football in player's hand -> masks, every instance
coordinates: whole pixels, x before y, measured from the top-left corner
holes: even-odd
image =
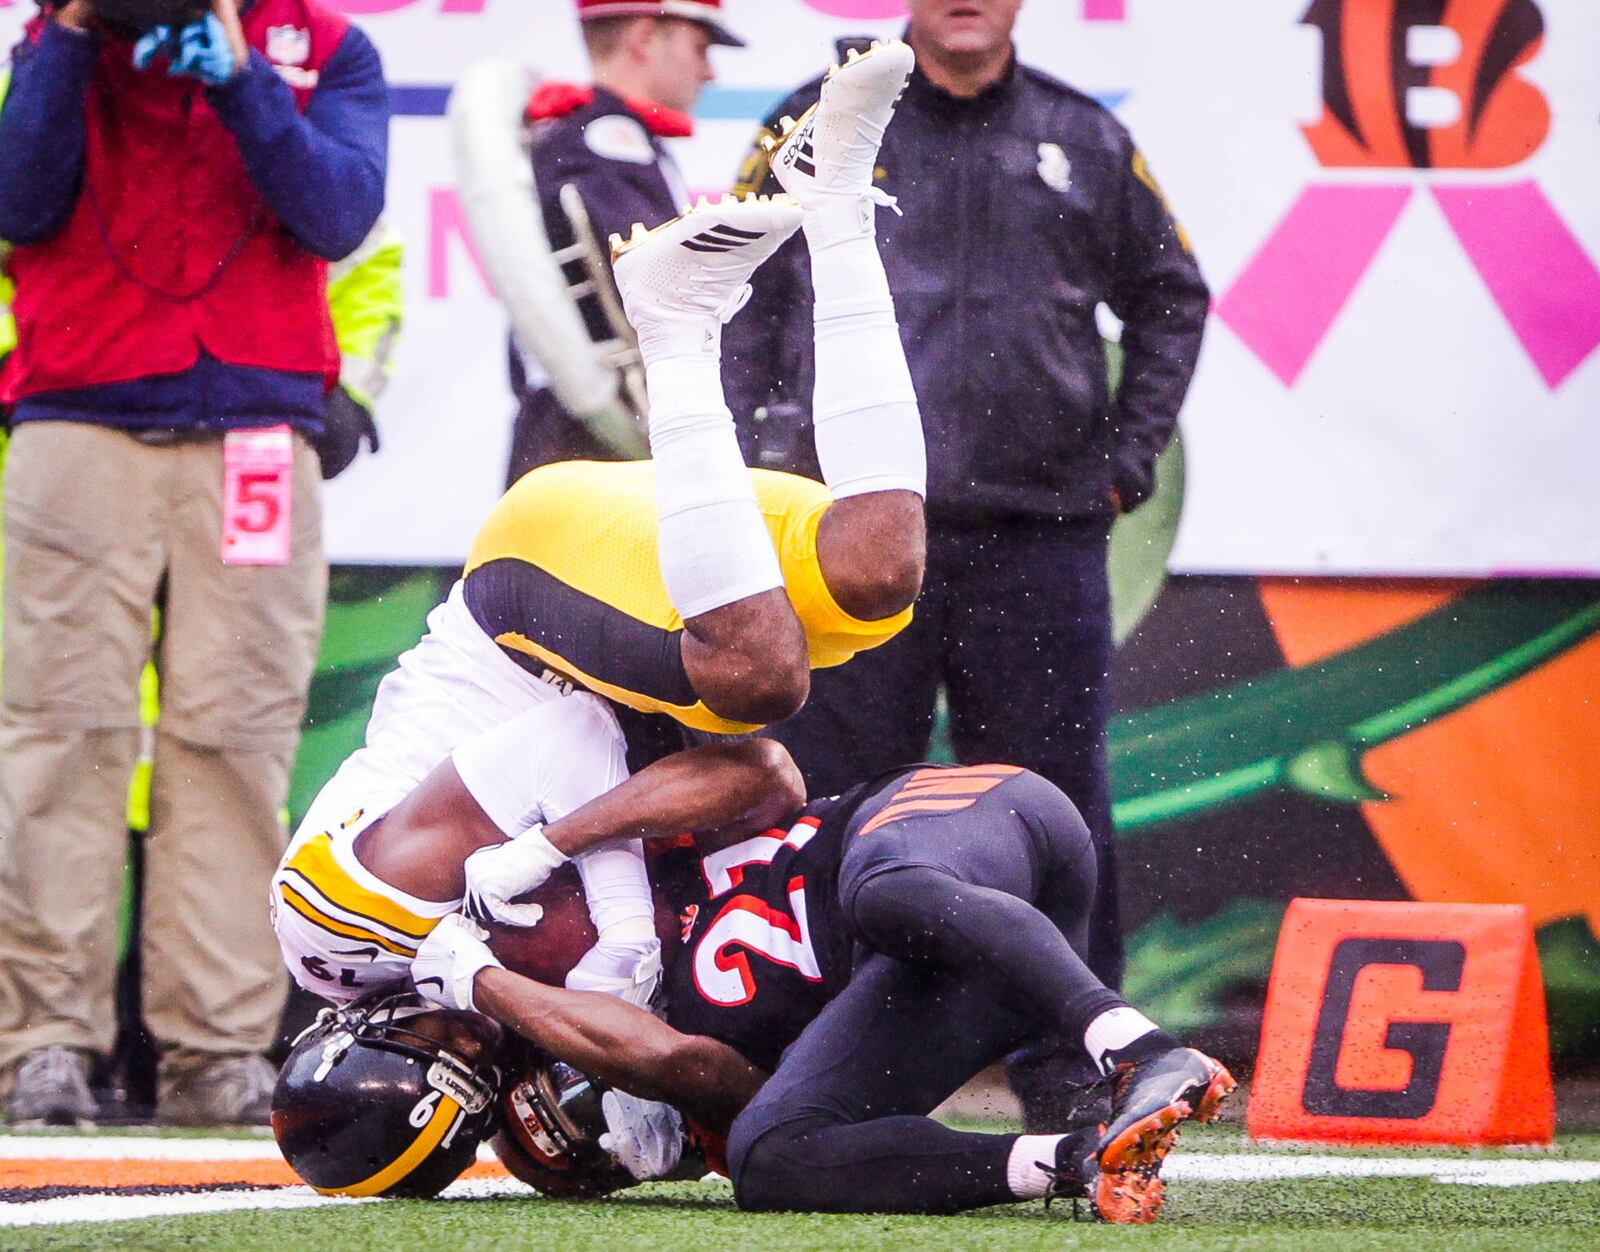
[[[490,950],[509,970],[550,985],[561,986],[566,974],[595,942],[597,935],[590,921],[577,871],[569,865],[557,870],[545,884],[535,891],[517,898],[516,903],[536,902],[545,909],[540,922],[532,927],[518,927],[495,922],[488,924]]]
[[[559,869],[538,890],[517,898],[516,903],[531,902],[541,905],[545,914],[536,926],[518,927],[495,923],[488,924],[490,949],[506,968],[547,985],[562,986],[566,976],[598,938],[589,916],[577,870],[569,864]],[[659,873],[661,862],[653,859],[651,869],[656,895],[656,929],[666,955],[674,953],[679,945],[680,931],[678,916],[666,901],[675,893],[664,888]]]

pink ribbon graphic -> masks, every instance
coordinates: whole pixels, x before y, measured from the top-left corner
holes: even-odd
[[[1305,191],[1256,256],[1217,305],[1218,315],[1286,386],[1294,386],[1386,242],[1413,193],[1412,186],[1313,186]],[[1507,186],[1436,187],[1431,190],[1474,267],[1549,388],[1556,391],[1600,345],[1600,270],[1536,183],[1529,181]]]
[[[1502,312],[1553,392],[1600,346],[1600,271],[1541,189],[1531,181],[1508,186],[1469,188],[1436,188],[1433,192],[1448,221]]]
[[[1360,187],[1314,186],[1306,190],[1260,252],[1217,306],[1217,313],[1285,385],[1292,387],[1331,329],[1354,290],[1375,259],[1412,194],[1409,187]]]

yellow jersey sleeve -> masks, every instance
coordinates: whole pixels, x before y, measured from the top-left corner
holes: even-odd
[[[913,619],[910,607],[889,618],[870,622],[855,618],[837,604],[823,577],[818,550],[818,534],[823,515],[832,501],[826,489],[811,480],[774,471],[753,470],[758,498],[777,551],[787,592],[804,629],[812,669],[828,668],[843,664],[859,652],[878,647],[902,631]]]

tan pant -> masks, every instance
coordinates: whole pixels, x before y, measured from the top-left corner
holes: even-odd
[[[0,1073],[27,1051],[53,1043],[103,1053],[115,1034],[113,992],[126,847],[125,797],[140,743],[137,678],[150,651],[150,608],[162,595],[161,718],[156,737],[144,907],[144,1014],[172,1060],[263,1050],[272,1038],[287,988],[266,908],[267,886],[287,838],[279,819],[321,631],[328,579],[321,543],[320,477],[315,453],[295,439],[292,558],[286,566],[224,566],[220,560],[222,437],[149,445],[110,429],[72,423],[27,422],[12,435],[5,471],[5,557],[0,680]]]

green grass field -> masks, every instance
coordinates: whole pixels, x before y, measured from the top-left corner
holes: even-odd
[[[1125,1230],[1073,1221],[1070,1206],[1019,1205],[945,1218],[744,1215],[735,1210],[727,1184],[653,1185],[604,1201],[577,1204],[504,1197],[444,1202],[379,1202],[295,1212],[251,1212],[0,1231],[3,1248],[212,1248],[259,1252],[276,1249],[478,1250],[494,1248],[721,1249],[768,1248],[871,1250],[920,1246],[945,1250],[1005,1248],[1171,1246],[1198,1249],[1271,1246],[1355,1252],[1359,1249],[1600,1249],[1600,1182],[1498,1186],[1450,1185],[1426,1178],[1326,1178],[1245,1182],[1172,1181],[1162,1222],[1152,1227]],[[1600,1161],[1600,1136],[1564,1136],[1555,1150],[1467,1153],[1429,1149],[1421,1156],[1465,1163]],[[1312,1152],[1246,1146],[1234,1127],[1189,1131],[1179,1153],[1303,1158]],[[1417,1154],[1365,1153],[1362,1157],[1401,1161]]]

